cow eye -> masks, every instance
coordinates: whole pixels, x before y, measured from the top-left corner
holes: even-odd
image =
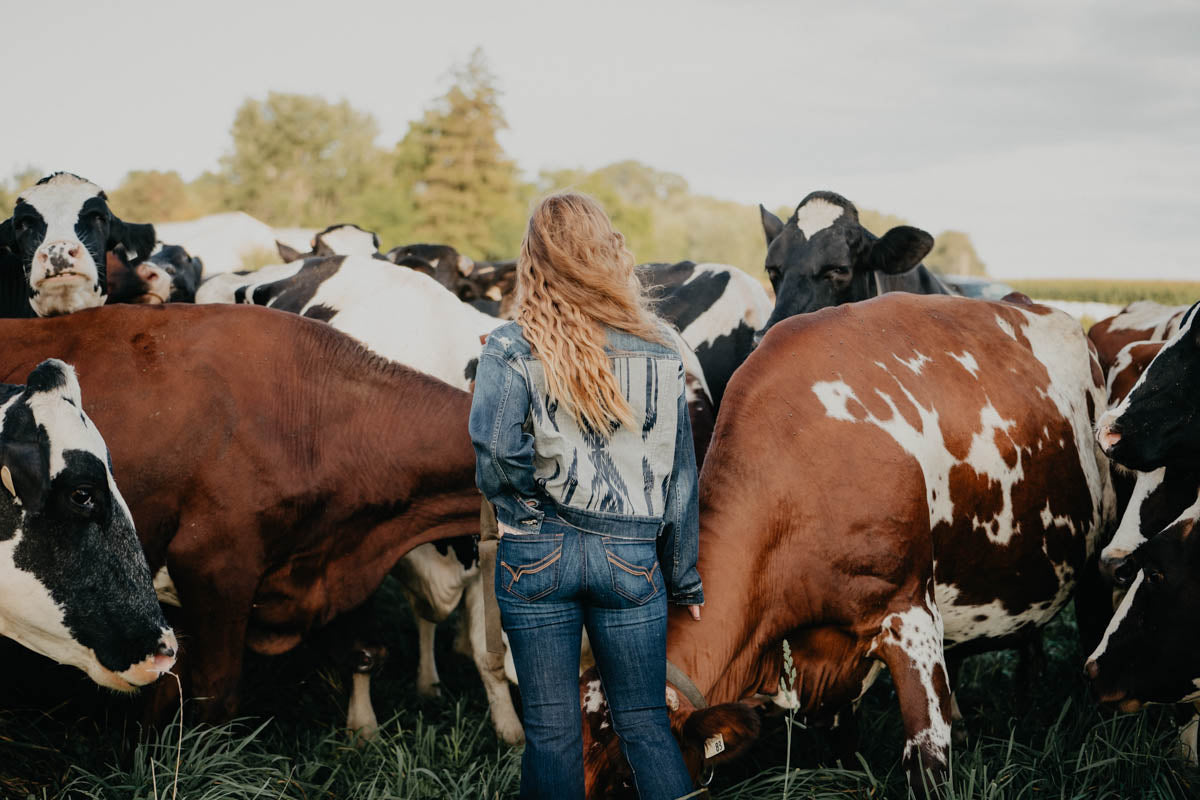
[[[95,507],[96,501],[92,487],[80,486],[71,491],[70,498],[71,503],[78,509],[87,512],[91,512]]]
[[[13,223],[13,228],[16,233],[23,233],[28,230],[31,226],[30,220],[27,218],[16,218]]]
[[[1146,574],[1146,580],[1152,585],[1159,586],[1165,581],[1165,576],[1163,572],[1154,568],[1153,570],[1148,570]]]
[[[831,266],[826,269],[826,277],[844,277],[849,274],[850,270],[848,267],[842,266]]]
[[[775,266],[767,266],[766,271],[768,276],[771,281],[775,281],[778,279],[780,271],[779,267]]]

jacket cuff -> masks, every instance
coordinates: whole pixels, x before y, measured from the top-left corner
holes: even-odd
[[[701,586],[697,586],[695,589],[684,591],[671,592],[669,596],[669,602],[676,605],[688,606],[693,605],[704,605],[704,600],[703,591]]]

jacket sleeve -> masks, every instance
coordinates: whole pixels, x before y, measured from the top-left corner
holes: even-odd
[[[670,602],[681,605],[700,605],[704,602],[701,579],[696,566],[698,555],[698,525],[699,521],[697,471],[691,426],[686,397],[686,386],[681,366],[674,462],[674,467],[666,499],[666,511],[663,528],[659,536],[658,547]]]
[[[534,437],[523,428],[531,400],[525,378],[499,354],[485,347],[478,364],[468,429],[477,455],[476,482],[482,494],[489,499],[505,494],[521,497],[535,497],[538,493],[534,468]]]

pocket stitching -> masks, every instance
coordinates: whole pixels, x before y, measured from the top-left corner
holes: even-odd
[[[520,566],[515,570],[504,561],[500,561],[501,565],[511,573],[512,579],[510,585],[517,582],[522,576],[530,574],[535,574],[549,567],[561,558],[562,550],[561,546],[551,554],[539,561],[527,566]]]
[[[606,553],[609,562],[631,575],[646,578],[649,583],[653,586],[653,577],[654,573],[659,567],[659,563],[656,561],[653,567],[648,570],[628,563],[610,553]]]

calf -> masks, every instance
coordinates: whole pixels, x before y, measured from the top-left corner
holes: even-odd
[[[14,316],[52,316],[66,314],[104,304],[107,295],[106,253],[119,249],[130,265],[137,265],[150,254],[156,242],[154,226],[125,223],[114,215],[108,207],[106,195],[98,186],[73,174],[60,172],[46,177],[18,196],[11,220],[0,227],[0,250],[8,250],[16,254],[23,270],[29,308],[7,307],[3,310]]]
[[[132,267],[116,253],[109,252],[107,263],[108,303],[156,304],[170,302],[194,302],[203,269],[201,259],[192,257],[184,248],[177,245],[165,245],[146,260]]]
[[[177,644],[161,613],[128,508],[114,481],[105,441],[82,408],[80,387],[72,367],[51,358],[32,369],[24,386],[0,384],[0,537],[0,633],[53,660],[82,669],[98,685],[126,692],[154,681],[174,664]]]
[[[1102,368],[1108,373],[1116,366],[1117,356],[1123,348],[1132,343],[1148,341],[1164,341],[1173,337],[1178,332],[1180,321],[1188,306],[1166,306],[1153,301],[1135,301],[1113,316],[1095,323],[1088,331],[1088,335],[1095,345]]]
[[[815,191],[806,196],[785,224],[760,205],[760,213],[768,247],[765,268],[776,295],[775,307],[766,325],[766,329],[789,316],[815,311],[825,307],[863,300],[889,292],[900,291],[922,294],[951,294],[938,278],[920,263],[932,248],[935,239],[926,232],[910,226],[897,226],[878,238],[860,224],[856,207],[844,197],[829,191]]]
[[[478,529],[479,496],[474,486],[474,455],[466,430],[470,396],[433,378],[381,359],[331,327],[267,309],[169,304],[160,306],[115,305],[55,319],[0,321],[0,334],[8,344],[0,358],[0,379],[25,373],[50,352],[89,366],[83,377],[87,413],[104,430],[152,572],[167,566],[181,606],[179,628],[188,635],[179,662],[202,719],[221,719],[234,715],[244,649],[272,655],[293,648],[310,630],[363,603],[404,553],[425,542],[469,534]],[[154,707],[169,712],[169,694],[159,693]]]
[[[341,255],[347,256],[352,255],[384,258],[379,253],[379,239],[377,234],[350,223],[343,223],[330,226],[314,235],[311,244],[311,252],[301,253],[283,242],[276,241],[277,250],[285,263],[304,260],[308,258]]]
[[[1106,466],[1091,437],[1092,419],[1103,405],[1103,388],[1093,372],[1084,333],[1072,318],[1039,306],[897,294],[787,320],[766,337],[729,383],[700,483],[700,563],[708,603],[700,623],[674,608],[668,621],[668,708],[687,760],[696,771],[746,747],[756,731],[744,708],[726,705],[763,695],[795,708],[812,724],[827,725],[859,699],[885,665],[891,674],[904,721],[906,766],[937,782],[945,773],[950,745],[951,690],[946,655],[1009,646],[1013,639],[1051,619],[1064,604],[1098,534],[1112,521],[1114,500]],[[629,794],[628,776],[598,682],[588,675],[581,681],[588,794],[592,797]],[[798,676],[789,692],[780,690],[783,639],[790,641]]]

